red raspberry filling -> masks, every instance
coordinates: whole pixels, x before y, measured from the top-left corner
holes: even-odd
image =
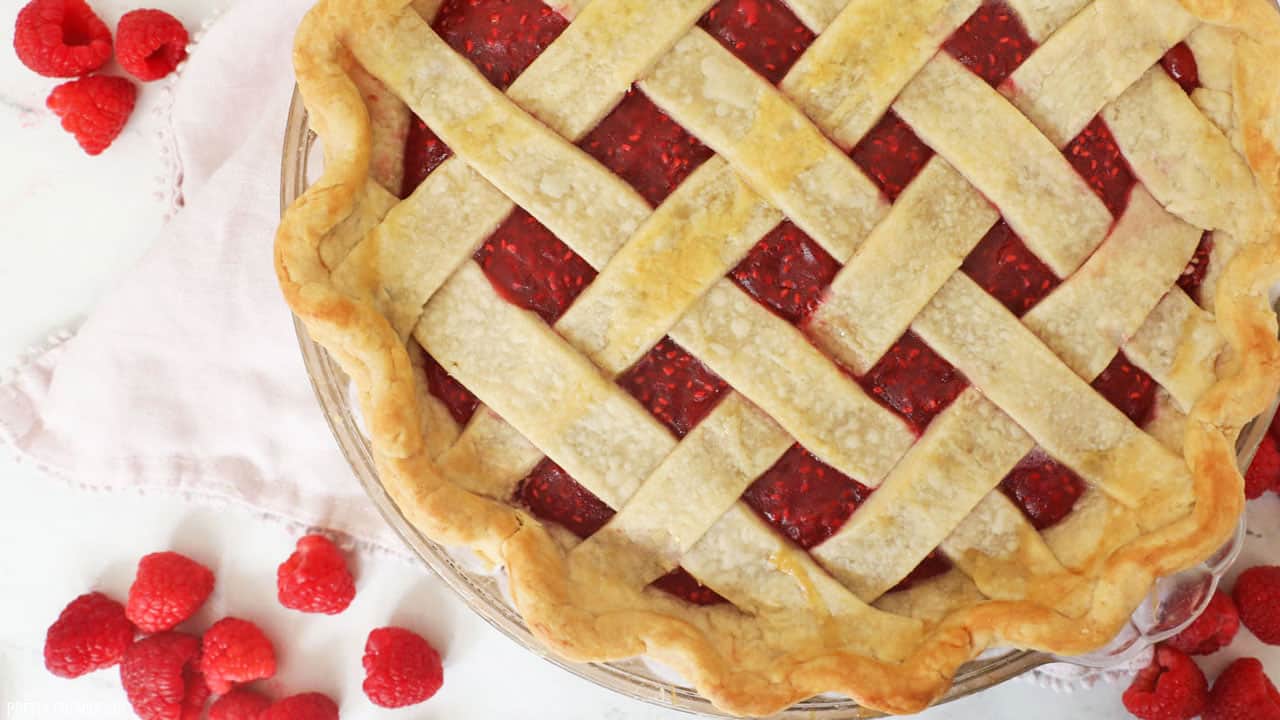
[[[412,119],[406,140],[401,197],[407,197],[440,165],[452,155],[451,149],[431,131],[423,121],[415,115]]]
[[[469,59],[492,84],[504,90],[568,27],[568,20],[539,0],[445,0],[434,18],[433,28],[455,51]],[[433,171],[453,153],[420,118],[414,116],[407,135],[404,162],[405,169],[401,195],[406,198]]]
[[[895,592],[907,590],[920,583],[947,572],[952,569],[953,565],[949,559],[939,550],[935,549],[901,581],[887,592]]]
[[[660,109],[640,91],[633,87],[607,117],[578,143],[581,148],[637,190],[651,206],[657,207],[686,178],[714,153]]]
[[[602,527],[613,515],[614,511],[586,488],[573,479],[566,471],[549,458],[544,458],[517,487],[516,498],[536,516],[557,523],[582,538],[589,537]]]
[[[615,514],[611,508],[575,480],[559,466],[548,458],[544,458],[520,484],[516,492],[516,498],[538,517],[558,524],[584,539],[595,533]],[[682,568],[678,568],[651,583],[655,587],[697,605],[710,605],[728,601],[699,582]]]
[[[998,86],[1022,64],[1036,47],[1035,42],[1030,38],[1017,15],[1005,3],[998,0],[988,0],[942,45],[943,49],[993,87]]]
[[[967,387],[967,379],[912,332],[908,332],[897,341],[860,381],[872,396],[899,414],[919,433]]]
[[[878,186],[892,203],[921,170],[934,153],[899,116],[890,110],[851,151],[851,158]]]
[[[962,262],[961,269],[972,279],[1016,316],[1020,317],[1051,292],[1060,282],[1052,270],[1030,251],[1014,231],[1001,218]]]
[[[652,586],[696,605],[712,605],[724,603],[728,601],[710,588],[702,584],[694,577],[681,567],[677,568],[653,582]]]
[[[1202,301],[1201,294],[1201,287],[1208,271],[1214,244],[1212,231],[1204,231],[1192,258],[1177,280],[1177,285],[1183,289],[1190,297],[1198,303]]]
[[[524,309],[534,311],[549,324],[554,324],[583,289],[594,279],[596,272],[592,267],[526,211],[517,208],[475,253],[475,259],[481,266],[495,289],[508,301]]]
[[[1184,42],[1180,42],[1169,50],[1162,58],[1160,63],[1168,75],[1180,85],[1185,92],[1190,93],[1200,86],[1197,61],[1190,47]]]
[[[773,84],[777,84],[815,38],[815,34],[800,22],[786,6],[776,0],[721,0],[700,20],[699,25],[714,37],[740,60]]]
[[[616,381],[678,437],[683,437],[715,407],[729,388],[725,382],[702,363],[669,338],[664,338]]]
[[[819,304],[825,291],[840,268],[839,263],[801,230],[789,221],[783,221],[756,244],[744,259],[729,273],[729,277],[759,302],[792,324],[800,324],[809,317]]]
[[[870,495],[870,489],[823,462],[798,444],[792,446],[778,461],[746,490],[742,499],[768,522],[805,549],[812,547],[832,536]]]
[[[1064,150],[1064,154],[1075,169],[1087,182],[1115,218],[1119,218],[1127,206],[1130,194],[1137,181],[1130,168],[1120,151],[1112,133],[1100,117],[1095,117],[1071,142]]]
[[[456,52],[468,58],[493,85],[504,90],[568,27],[568,20],[539,0],[445,0],[434,19],[433,28]]]
[[[1131,362],[1121,350],[1106,368],[1092,383],[1092,387],[1141,428],[1152,418],[1157,385],[1151,376]]]
[[[1036,529],[1043,530],[1056,524],[1069,514],[1086,488],[1084,481],[1068,468],[1038,449],[1025,456],[1001,481],[1000,490],[1021,509]]]
[[[479,399],[453,377],[430,355],[425,353],[424,369],[427,379],[429,392],[443,403],[455,421],[460,425],[466,425],[474,414],[480,403]]]

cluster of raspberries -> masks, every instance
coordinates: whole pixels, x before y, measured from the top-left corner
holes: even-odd
[[[146,720],[338,720],[338,705],[322,693],[308,692],[273,701],[245,684],[275,676],[277,660],[272,642],[256,624],[244,619],[226,616],[197,635],[177,628],[199,609],[214,590],[215,577],[207,567],[183,555],[166,551],[142,557],[125,605],[100,592],[90,592],[71,601],[48,630],[44,651],[46,668],[59,677],[72,678],[119,664],[122,686],[135,713]],[[421,703],[435,694],[444,682],[440,655],[424,638],[404,628],[382,627],[369,633],[362,661],[367,674],[362,688],[370,701],[379,706],[392,708]],[[284,607],[310,613],[336,614],[346,609],[355,597],[355,584],[342,552],[323,535],[308,535],[299,540],[295,551],[277,570],[277,598]]]
[[[1178,635],[1157,646],[1153,663],[1141,671],[1123,696],[1124,705],[1133,715],[1144,720],[1187,720],[1199,716],[1206,720],[1280,720],[1280,694],[1265,673],[1262,664],[1255,658],[1238,658],[1221,673],[1211,687],[1205,675],[1190,656],[1211,654],[1231,644],[1242,624],[1264,643],[1280,646],[1280,566],[1258,566],[1245,571],[1237,578],[1231,595],[1217,591],[1202,615]]]
[[[109,29],[84,0],[32,0],[18,13],[14,35],[14,47],[19,61],[38,74],[48,77],[77,79],[58,85],[48,96],[46,104],[61,120],[62,127],[73,135],[87,154],[96,155],[104,151],[122,131],[135,105],[137,94],[136,86],[126,78],[95,73],[112,59],[112,36]],[[157,80],[171,73],[187,56],[188,32],[176,18],[160,10],[140,9],[123,14],[116,29],[115,58],[124,71],[143,82]]]
[[[1230,595],[1220,590],[1215,593],[1202,615],[1178,635],[1157,646],[1153,663],[1141,671],[1122,697],[1126,709],[1141,720],[1188,720],[1198,716],[1206,720],[1280,720],[1280,694],[1256,658],[1235,659],[1211,684],[1190,656],[1211,654],[1230,645],[1242,624],[1259,640],[1270,645],[1280,645],[1280,566],[1258,566],[1244,571],[1237,578]],[[1280,492],[1280,447],[1277,442],[1280,422],[1272,425],[1245,477],[1245,495],[1252,500],[1269,491]]]

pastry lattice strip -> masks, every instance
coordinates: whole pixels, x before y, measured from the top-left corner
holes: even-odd
[[[680,120],[680,116],[678,115],[676,115],[677,119]],[[786,83],[784,83],[784,89],[786,87]],[[553,47],[554,47],[554,46],[553,45]],[[469,251],[469,248],[468,249]],[[721,272],[721,274],[722,274],[722,273]],[[997,477],[997,479],[998,479],[998,478]]]

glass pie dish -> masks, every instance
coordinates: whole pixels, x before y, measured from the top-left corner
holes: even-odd
[[[709,717],[731,717],[667,672],[642,659],[597,663],[573,663],[551,655],[527,628],[505,594],[503,573],[482,570],[461,551],[433,543],[406,520],[381,485],[350,391],[350,382],[333,358],[295,322],[305,365],[326,418],[356,477],[385,518],[412,551],[462,598],[478,615],[526,649],[587,680],[631,698]],[[1105,648],[1086,656],[1060,657],[1041,652],[1018,650],[993,650],[962,667],[941,703],[976,693],[1050,662],[1066,662],[1085,667],[1109,667],[1129,660],[1157,642],[1177,633],[1203,610],[1220,579],[1240,552],[1244,536],[1243,519],[1231,541],[1200,566],[1161,580],[1118,637]],[[300,96],[295,92],[285,133],[281,181],[281,210],[302,194],[317,169],[319,158]],[[880,713],[863,708],[847,698],[821,695],[802,702],[773,717],[815,720],[882,717]],[[1269,410],[1244,429],[1236,447],[1242,468],[1251,460],[1276,410],[1275,402]]]

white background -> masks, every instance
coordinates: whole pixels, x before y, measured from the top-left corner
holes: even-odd
[[[501,717],[576,720],[655,720],[689,717],[619,698],[532,656],[475,617],[429,572],[390,557],[357,557],[358,595],[352,607],[339,617],[306,616],[281,609],[274,600],[274,569],[289,553],[297,534],[243,510],[194,507],[180,498],[87,493],[48,479],[0,454],[0,720],[51,718],[132,718],[114,671],[99,672],[74,681],[56,679],[44,671],[41,652],[45,629],[69,599],[96,588],[123,600],[138,556],[169,547],[201,559],[218,574],[218,590],[189,628],[195,631],[227,613],[249,618],[261,624],[276,641],[281,672],[261,687],[274,696],[319,689],[339,700],[344,718],[385,717],[464,720]],[[26,72],[8,49],[19,0],[0,0],[0,275],[0,369],[16,363],[20,354],[53,330],[74,323],[144,253],[163,223],[164,206],[154,197],[164,168],[155,132],[161,121],[150,112],[161,94],[155,86],[144,88],[133,120],[116,144],[99,158],[85,157],[42,105],[54,82]],[[442,692],[428,703],[403,711],[376,710],[360,693],[360,654],[369,629],[390,623],[406,625],[428,637],[445,655],[446,681]],[[1116,685],[1062,696],[1020,680],[922,715],[930,720],[1126,718]],[[1243,632],[1234,647],[1205,660],[1210,676],[1234,656],[1261,654],[1280,676],[1280,655]],[[180,16],[193,29],[214,14],[221,0],[161,0],[160,6]],[[1249,509],[1257,525],[1279,525],[1280,501],[1272,495]],[[99,0],[93,4],[111,27],[127,7],[121,0]],[[1255,539],[1247,549],[1245,565],[1261,561],[1263,544]]]

